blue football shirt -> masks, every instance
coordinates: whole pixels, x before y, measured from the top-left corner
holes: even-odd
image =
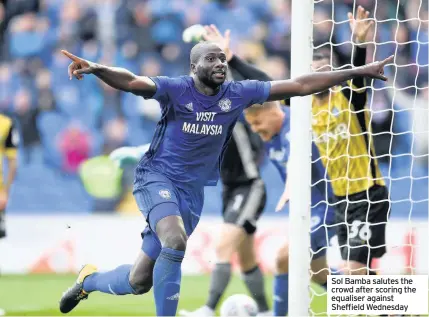
[[[290,151],[290,144],[289,140],[290,134],[290,107],[283,107],[283,111],[285,115],[281,130],[278,134],[273,137],[270,141],[265,143],[265,149],[267,155],[278,171],[283,181],[286,182],[287,176],[287,163],[289,159]],[[316,146],[312,143],[312,188],[311,192],[312,206],[316,205],[320,202],[327,202],[332,195],[332,190],[327,181],[327,176],[325,172],[325,169],[320,159],[319,153]]]
[[[149,149],[141,160],[136,170],[135,190],[139,188],[145,170],[158,172],[168,177],[175,185],[183,187],[214,186],[218,182],[220,163],[235,124],[245,108],[257,103],[262,104],[267,100],[270,90],[270,83],[253,80],[248,80],[235,82],[227,81],[222,84],[218,93],[212,96],[208,96],[201,93],[195,88],[193,78],[189,76],[174,78],[161,76],[151,78],[156,85],[157,90],[152,99],[156,99],[160,103],[162,116],[158,123]]]

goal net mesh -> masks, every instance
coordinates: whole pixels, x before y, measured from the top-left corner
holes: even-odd
[[[368,197],[357,196],[361,207],[356,211],[351,203],[351,197],[374,184],[385,184],[389,194],[390,216],[386,229],[385,253],[380,259],[366,260],[366,267],[380,274],[427,274],[428,260],[427,226],[428,204],[428,2],[424,0],[342,0],[321,0],[314,2],[313,33],[313,52],[326,57],[332,69],[343,69],[356,64],[357,47],[348,16],[349,11],[357,18],[360,4],[369,14],[368,19],[373,22],[363,43],[366,48],[366,63],[387,58],[394,54],[394,64],[385,68],[388,82],[365,80],[364,89],[350,93],[349,83],[330,90],[324,102],[317,103],[314,99],[312,109],[313,141],[317,146],[322,161],[327,168],[326,181],[331,184],[336,194],[347,197],[336,200],[325,198],[330,208],[340,210],[344,221],[339,223],[329,223],[326,216],[324,225],[328,239],[328,229],[336,230],[342,224],[347,236],[347,242],[343,245],[347,259],[353,259],[359,247],[355,241],[361,241],[362,246],[367,246],[381,226],[370,226],[368,222],[375,214],[369,207]],[[348,266],[341,258],[338,236],[334,236],[327,251],[329,270],[344,273]],[[327,291],[320,287],[311,287],[311,301],[321,301]],[[365,107],[355,106],[355,96],[361,93],[366,94]],[[312,265],[310,274],[314,280],[324,271],[320,266]],[[324,315],[326,311],[315,311],[316,305],[311,305],[310,311],[313,316]],[[311,251],[312,263],[316,263],[317,253]],[[362,125],[362,120],[371,127],[367,131]],[[345,95],[347,100],[346,106],[341,98],[339,94]],[[367,148],[364,152],[356,147]],[[352,88],[358,88],[354,81]],[[312,204],[312,210],[318,207]],[[320,185],[313,182],[313,187]]]

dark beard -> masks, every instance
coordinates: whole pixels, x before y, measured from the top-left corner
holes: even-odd
[[[217,89],[220,87],[221,83],[217,83],[213,81],[212,76],[213,74],[211,70],[207,71],[203,69],[200,69],[197,74],[197,75],[202,83],[208,87],[212,88],[213,89]]]

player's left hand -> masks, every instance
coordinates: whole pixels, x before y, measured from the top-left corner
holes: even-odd
[[[353,13],[351,12],[348,13],[348,17],[351,31],[353,35],[353,41],[359,43],[363,43],[368,39],[366,39],[368,32],[375,22],[369,18],[370,12],[365,10],[361,5],[357,9],[356,18],[353,17]]]
[[[379,61],[371,63],[361,67],[359,67],[360,71],[360,76],[368,77],[385,81],[387,81],[388,78],[384,75],[384,67],[388,64],[392,63],[394,60],[394,55],[391,55],[391,56],[382,61]]]
[[[230,31],[229,29],[225,31],[224,35],[222,35],[215,25],[211,24],[210,26],[205,26],[206,33],[202,35],[203,39],[206,41],[212,42],[217,44],[225,52],[227,59],[227,61],[230,61],[233,55],[233,54],[230,48]]]

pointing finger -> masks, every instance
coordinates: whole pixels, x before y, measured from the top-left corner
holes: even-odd
[[[383,67],[388,64],[392,63],[394,60],[394,55],[392,55],[390,56],[381,62],[381,64]]]
[[[62,53],[73,61],[75,62],[79,62],[81,59],[78,57],[65,50],[61,50]]]

